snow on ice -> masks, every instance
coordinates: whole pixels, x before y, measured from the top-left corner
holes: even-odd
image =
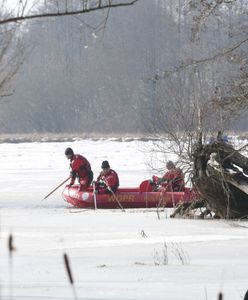
[[[64,156],[64,149],[69,146],[89,159],[96,177],[100,169],[101,162],[107,159],[120,176],[121,186],[138,186],[143,179],[151,178],[152,173],[146,164],[149,154],[140,150],[146,142],[134,142],[98,141],[84,140],[71,143],[34,143],[0,144],[1,212],[1,256],[0,260],[1,270],[1,299],[74,299],[73,293],[70,287],[63,262],[63,253],[68,253],[75,282],[75,290],[79,299],[166,299],[170,300],[193,299],[217,299],[217,295],[221,290],[225,300],[243,299],[248,286],[248,223],[243,221],[169,219],[170,210],[161,213],[160,221],[155,210],[136,209],[123,212],[119,210],[81,210],[68,207],[61,197],[62,188],[44,201],[40,200],[69,175],[68,162]],[[9,233],[13,234],[16,250],[13,254],[12,266],[8,258],[7,240]]]

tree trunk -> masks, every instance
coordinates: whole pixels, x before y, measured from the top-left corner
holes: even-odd
[[[218,141],[211,144],[203,145],[199,143],[194,150],[194,171],[193,182],[200,194],[204,202],[206,207],[222,218],[242,218],[248,216],[248,177],[245,175],[248,174],[248,158],[242,155],[239,151],[234,149],[230,144],[225,143],[222,141]]]

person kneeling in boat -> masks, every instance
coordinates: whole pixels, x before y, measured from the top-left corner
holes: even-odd
[[[65,151],[66,158],[70,160],[71,176],[71,180],[69,186],[72,186],[75,182],[75,180],[77,177],[80,185],[80,191],[85,190],[86,190],[91,183],[93,179],[93,173],[91,169],[91,166],[87,159],[83,156],[78,154],[74,154],[73,150],[71,148],[67,148]]]
[[[105,194],[116,193],[117,190],[119,186],[119,180],[118,175],[115,171],[111,169],[108,161],[103,161],[101,166],[102,170],[98,177],[96,182],[95,183],[95,187],[96,193],[101,194]]]
[[[180,168],[176,168],[175,164],[171,161],[167,161],[166,166],[168,171],[166,172],[162,178],[156,177],[158,176],[153,176],[153,180],[152,180],[155,186],[154,190],[159,191],[174,191],[176,192],[183,191],[185,186],[184,178],[184,174]]]

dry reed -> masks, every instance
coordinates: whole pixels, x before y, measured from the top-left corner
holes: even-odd
[[[220,292],[218,295],[218,300],[223,300],[223,294]]]
[[[69,281],[71,285],[74,296],[74,299],[77,300],[77,296],[74,284],[74,280],[72,275],[72,271],[70,265],[69,259],[66,253],[64,253],[63,258],[64,258],[64,262],[66,270],[69,280]]]
[[[12,299],[12,293],[13,277],[13,252],[17,249],[14,246],[13,239],[13,235],[11,234],[9,234],[8,241],[9,260],[9,298]]]

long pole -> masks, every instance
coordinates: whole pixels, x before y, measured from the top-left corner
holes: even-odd
[[[122,211],[126,211],[125,210],[118,199],[115,194],[111,188],[108,184],[104,176],[102,176],[102,179],[105,184],[107,187],[107,188],[112,194],[115,200],[118,204],[119,206],[122,210]]]
[[[97,207],[97,202],[96,195],[95,182],[93,182],[92,186],[93,184],[93,190],[94,204],[94,208],[96,211]]]
[[[60,187],[65,183],[71,178],[71,176],[69,177],[60,184],[55,188],[47,195],[42,199],[42,201],[49,197],[52,193],[53,193]]]
[[[113,191],[110,186],[107,186],[107,188],[112,194],[114,198],[117,202],[119,206],[122,210],[122,211],[126,211],[125,210],[118,199]]]

